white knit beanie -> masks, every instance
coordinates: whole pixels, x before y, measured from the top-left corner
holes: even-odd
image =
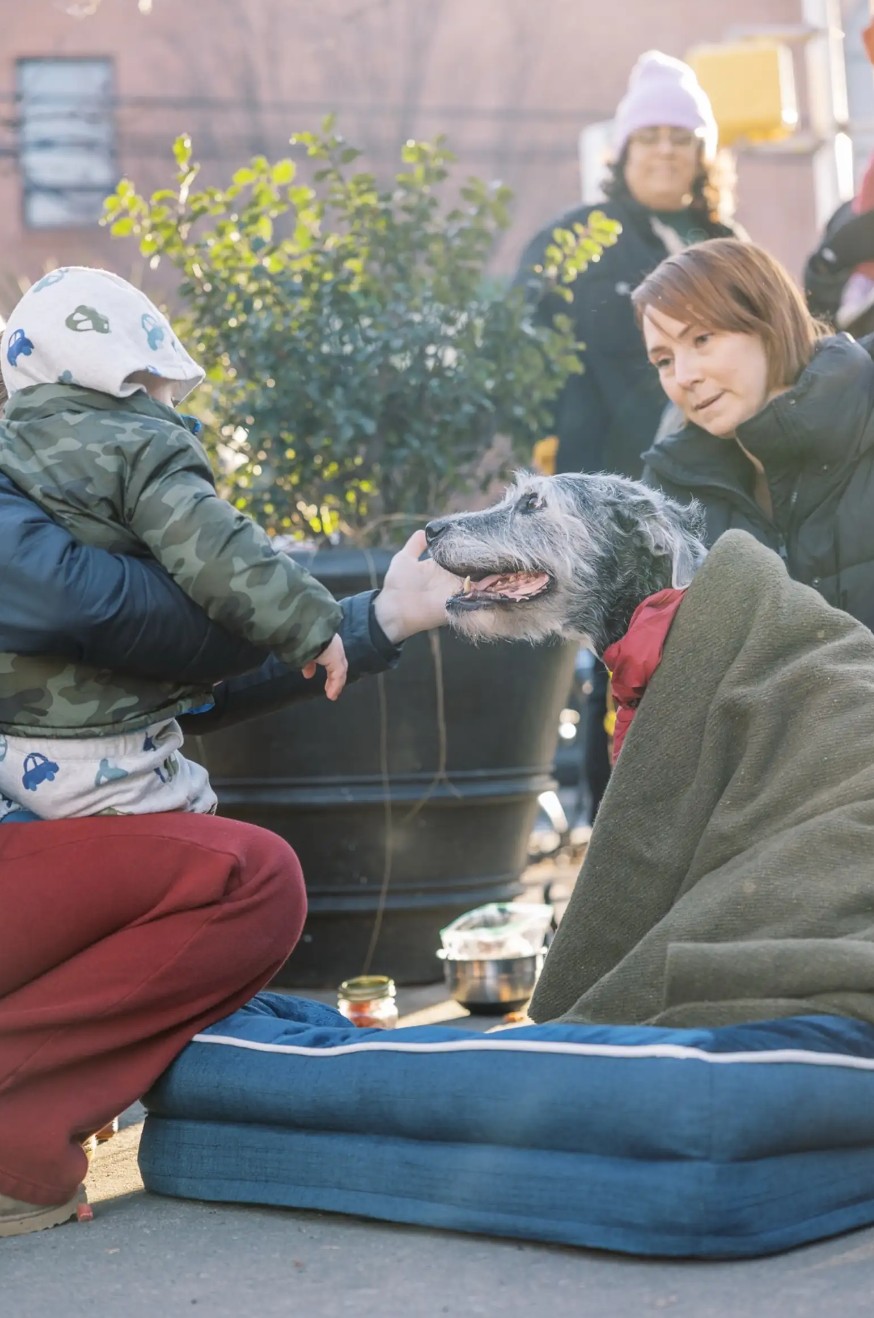
[[[621,153],[632,133],[643,128],[663,126],[682,128],[701,134],[706,158],[712,160],[718,145],[718,129],[710,102],[691,67],[679,60],[652,49],[639,57],[630,75],[627,93],[620,102],[614,118],[614,148],[617,156]]]
[[[62,267],[44,276],[27,291],[10,314],[0,342],[0,367],[8,395],[33,384],[69,383],[122,398],[144,388],[129,378],[134,372],[147,372],[173,384],[174,401],[180,401],[204,379],[204,373],[178,341],[167,319],[141,291],[112,272],[84,267]]]

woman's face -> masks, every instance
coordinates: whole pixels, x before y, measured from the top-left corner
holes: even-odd
[[[688,202],[694,180],[700,168],[701,138],[688,130],[665,126],[640,129],[629,137],[624,172],[625,181],[633,197],[642,205],[650,209],[670,211],[682,209]]]
[[[758,413],[773,396],[784,391],[769,389],[769,366],[764,342],[758,335],[724,330],[715,330],[693,323],[688,324],[648,308],[643,316],[643,333],[649,358],[658,371],[661,384],[669,399],[679,407],[687,418],[717,437],[734,438],[738,427]]]

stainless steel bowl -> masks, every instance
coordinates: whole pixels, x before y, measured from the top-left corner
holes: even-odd
[[[543,965],[545,949],[530,955],[502,958],[454,959],[441,948],[436,955],[442,960],[447,988],[451,996],[462,1005],[476,1013],[495,1014],[517,1009],[529,1000]]]

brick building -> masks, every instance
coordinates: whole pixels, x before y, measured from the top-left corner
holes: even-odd
[[[171,141],[188,130],[207,178],[224,179],[253,153],[284,154],[291,131],[315,126],[328,110],[378,173],[390,170],[403,139],[446,133],[464,172],[506,181],[516,194],[513,226],[494,255],[496,272],[511,271],[526,238],[545,221],[579,200],[578,134],[585,125],[610,117],[638,53],[653,46],[682,57],[695,44],[722,39],[730,27],[797,25],[811,6],[799,0],[733,0],[729,7],[710,0],[623,0],[612,8],[597,0],[222,0],[0,0],[6,16],[0,62],[0,309],[17,295],[16,290],[57,262],[105,263],[132,277],[148,279],[131,242],[114,241],[96,223],[102,196],[124,174],[145,190],[168,185],[172,176]],[[797,273],[818,229],[809,152],[738,152],[739,218],[751,235],[775,251]],[[844,0],[844,16],[859,27],[866,0]],[[874,93],[856,62],[856,99]]]

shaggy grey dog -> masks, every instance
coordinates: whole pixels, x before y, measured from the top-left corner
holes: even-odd
[[[425,528],[431,555],[442,567],[465,579],[463,589],[447,603],[452,626],[472,640],[526,639],[534,642],[556,635],[578,640],[599,655],[626,632],[632,614],[645,597],[669,586],[686,586],[705,557],[703,512],[697,503],[684,507],[642,483],[607,474],[567,474],[551,477],[520,473],[499,504],[482,511],[454,515],[432,521]]]

